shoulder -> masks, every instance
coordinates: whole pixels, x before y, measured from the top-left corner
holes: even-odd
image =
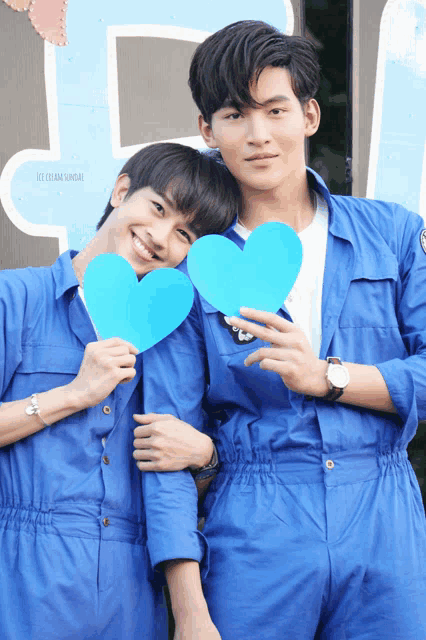
[[[397,256],[399,255],[408,239],[421,232],[425,225],[423,219],[417,214],[396,203],[348,196],[331,196],[332,205],[336,215],[344,217],[350,229],[357,235],[365,236],[372,234],[379,234]]]
[[[416,215],[398,204],[379,200],[375,200],[350,196],[344,196],[330,195],[333,206],[343,213],[344,213],[352,220],[357,223],[369,221],[379,228],[386,228],[390,222],[401,218],[405,219]]]
[[[26,306],[30,303],[37,305],[45,298],[46,292],[50,290],[54,291],[54,284],[51,267],[28,267],[26,268],[0,271],[0,299],[4,303],[11,304],[15,306],[21,305]]]

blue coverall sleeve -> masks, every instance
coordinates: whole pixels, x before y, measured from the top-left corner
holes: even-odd
[[[204,341],[198,325],[198,315],[194,305],[187,319],[171,334],[158,344],[144,353],[143,366],[144,413],[152,413],[171,414],[199,429],[203,426],[202,400],[205,388],[205,354]],[[175,559],[192,559],[201,563],[204,576],[207,571],[207,544],[204,537],[197,529],[197,491],[192,477],[189,471],[179,472],[143,472],[142,477],[147,527],[147,542],[151,563],[153,567],[166,560]]]
[[[6,390],[14,374],[22,359],[22,329],[24,322],[24,318],[27,301],[27,288],[20,278],[16,277],[14,273],[9,271],[5,271],[0,276],[0,405]]]
[[[398,232],[400,252],[398,257],[400,278],[397,287],[396,311],[401,336],[409,356],[405,359],[395,359],[376,365],[385,381],[395,408],[405,424],[405,431],[410,439],[414,436],[419,420],[426,420],[426,254],[421,242],[421,234],[425,224],[420,216],[410,213],[398,206],[395,213]]]

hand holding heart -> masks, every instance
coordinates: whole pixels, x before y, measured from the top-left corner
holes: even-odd
[[[316,357],[303,331],[291,322],[272,313],[241,307],[240,312],[244,317],[266,325],[262,326],[241,318],[233,317],[229,318],[230,323],[236,327],[250,333],[260,339],[270,343],[271,347],[263,347],[252,353],[246,358],[244,365],[250,366],[258,362],[261,369],[274,372],[278,374],[287,388],[298,393],[321,397],[327,394],[328,388],[325,376],[327,363]]]
[[[113,338],[87,344],[79,371],[75,379],[67,385],[67,390],[73,397],[78,410],[94,407],[105,399],[120,383],[129,381],[136,375],[135,364],[138,351],[132,344],[120,338]]]

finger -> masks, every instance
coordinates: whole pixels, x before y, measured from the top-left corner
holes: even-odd
[[[261,311],[245,307],[240,307],[240,314],[246,317],[261,323],[269,325],[275,328],[279,331],[284,331],[282,332],[291,331],[294,329],[294,323],[290,322],[274,313],[263,311]]]
[[[234,326],[264,341],[280,345],[285,341],[284,335],[276,331],[259,325],[234,316],[229,318],[229,322]]]
[[[112,359],[112,365],[119,368],[134,368],[135,362],[135,356],[132,354],[126,354],[128,355],[116,356]]]
[[[268,348],[264,347],[252,353],[245,359],[244,364],[246,366],[250,366],[256,362],[260,362],[265,359],[271,359],[281,361],[287,361],[292,359],[292,352],[290,349],[276,348]]]
[[[130,353],[137,355],[140,351],[131,343],[118,337],[115,337],[104,340],[98,342],[108,347],[113,346],[111,347],[120,346],[126,346]]]
[[[140,471],[151,471],[155,470],[152,468],[153,463],[150,461],[137,461],[136,464]]]
[[[159,471],[159,469],[154,469],[152,465],[154,464],[149,460],[137,460],[136,465],[140,472],[141,471]]]
[[[259,365],[261,369],[269,371],[274,372],[283,377],[290,374],[291,366],[288,362],[271,359],[266,358],[261,361]]]
[[[133,368],[123,367],[119,367],[117,371],[117,374],[119,378],[119,383],[123,384],[130,381],[134,378],[136,374],[136,370]]]
[[[132,454],[134,459],[142,461],[151,461],[155,458],[154,453],[148,448],[146,449],[135,449]]]
[[[150,423],[162,420],[177,419],[170,414],[165,414],[150,413],[146,414],[133,414],[133,419],[141,424],[150,424]]]
[[[135,428],[133,432],[136,439],[139,438],[146,438],[152,435],[152,430],[151,426],[147,424],[148,425],[139,426]]]
[[[125,345],[118,345],[116,346],[106,347],[103,348],[102,353],[103,355],[107,355],[113,357],[125,356],[129,356],[129,348]],[[134,354],[131,354],[131,356],[136,362],[136,358]]]
[[[143,436],[139,435],[133,440],[133,445],[135,449],[146,449],[151,448],[150,445],[151,440],[150,436]]]
[[[136,461],[136,464],[139,470],[143,472],[146,471],[153,471],[157,472],[177,470],[173,467],[175,466],[170,464],[163,461],[155,460],[151,461],[145,460],[143,461]]]

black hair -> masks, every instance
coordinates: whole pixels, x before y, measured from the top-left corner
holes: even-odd
[[[233,23],[210,36],[197,47],[193,56],[190,68],[189,83],[193,98],[206,123],[211,124],[212,115],[226,104],[234,107],[240,110],[243,106],[255,107],[256,103],[250,94],[250,82],[258,80],[261,73],[267,66],[286,68],[290,74],[293,91],[302,106],[314,97],[319,88],[320,70],[316,44],[304,37],[285,35],[274,27],[264,22],[247,20]]]
[[[212,233],[222,233],[231,223],[233,219],[241,210],[241,194],[236,180],[224,165],[215,161],[213,157],[190,147],[176,143],[156,143],[143,148],[129,159],[118,174],[127,174],[131,182],[125,200],[129,198],[139,189],[149,187],[163,197],[167,195],[179,212],[190,217],[188,225],[197,237]],[[109,201],[96,228],[100,229],[114,208]]]

